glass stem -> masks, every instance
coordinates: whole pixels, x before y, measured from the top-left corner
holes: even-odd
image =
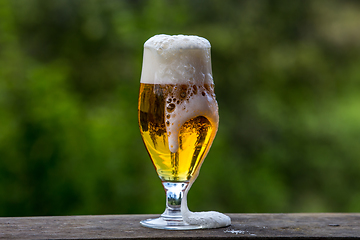
[[[166,195],[166,208],[164,212],[161,216],[164,218],[169,218],[173,219],[178,218],[182,218],[181,206],[183,198],[187,198],[185,192],[189,184],[190,183],[184,182],[162,182]]]

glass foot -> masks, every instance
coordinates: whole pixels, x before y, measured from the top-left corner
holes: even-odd
[[[174,230],[191,230],[204,228],[202,226],[198,225],[191,225],[183,221],[182,217],[176,218],[168,218],[161,217],[154,219],[150,219],[144,220],[140,222],[143,226],[151,228],[161,229]]]
[[[181,207],[184,196],[186,198],[185,190],[186,190],[189,184],[188,182],[162,182],[164,189],[166,193],[166,206],[165,210],[159,218],[151,219],[144,220],[140,222],[143,226],[151,228],[173,230],[185,230],[200,229],[205,227],[198,225],[193,225],[188,223],[183,220]]]

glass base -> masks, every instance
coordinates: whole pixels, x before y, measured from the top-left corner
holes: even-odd
[[[203,227],[199,225],[191,225],[183,221],[182,217],[176,218],[170,218],[161,217],[154,219],[150,219],[144,220],[140,222],[143,226],[151,228],[159,229],[176,230],[189,230],[202,229]]]
[[[176,230],[185,230],[200,229],[204,227],[197,225],[193,225],[188,223],[183,220],[182,213],[182,207],[183,198],[186,199],[186,193],[185,191],[190,184],[187,182],[166,182],[162,182],[166,195],[166,206],[165,210],[159,218],[151,219],[144,220],[140,222],[143,226],[151,228],[159,229]]]

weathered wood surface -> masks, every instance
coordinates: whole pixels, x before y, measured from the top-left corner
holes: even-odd
[[[179,231],[159,230],[142,227],[139,223],[140,220],[155,217],[158,215],[116,215],[94,216],[70,216],[36,217],[0,218],[0,239],[126,239],[130,238],[135,239],[213,239],[235,238],[237,237],[246,238],[293,238],[331,239],[340,238],[360,238],[360,214],[356,213],[352,214],[330,213],[323,213],[319,214],[228,214],[232,219],[232,225],[226,228],[214,229]]]

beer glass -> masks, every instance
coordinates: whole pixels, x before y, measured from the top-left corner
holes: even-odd
[[[218,128],[218,107],[215,97],[211,66],[210,43],[205,39],[200,37],[179,35],[175,36],[161,35],[156,35],[144,43],[143,61],[138,102],[138,116],[141,135],[148,153],[165,189],[166,197],[166,209],[159,218],[140,221],[143,226],[162,229],[197,229],[203,226],[186,222],[183,218],[184,211],[188,211],[186,200],[187,192],[198,174],[203,161],[211,146]]]

